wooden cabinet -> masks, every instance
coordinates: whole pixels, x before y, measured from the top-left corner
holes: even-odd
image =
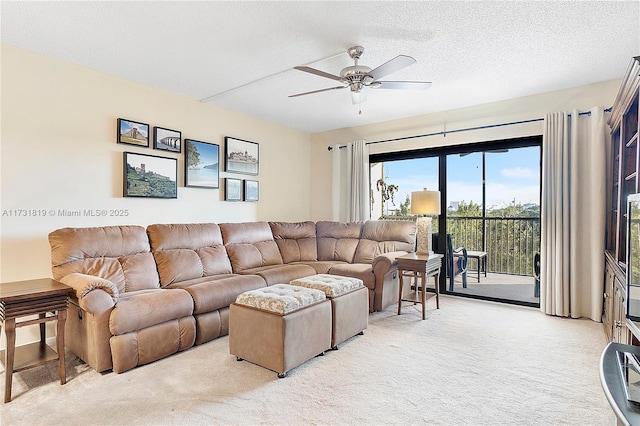
[[[628,68],[608,119],[608,123],[611,128],[611,147],[610,156],[611,160],[609,174],[608,196],[606,236],[606,249],[612,253],[617,262],[626,263],[626,234],[627,230],[626,209],[627,195],[638,192],[638,119],[640,76],[640,56],[633,58]]]
[[[626,293],[624,285],[617,280],[615,280],[614,293],[612,307],[613,305],[612,326],[612,336],[611,340],[620,343],[627,344],[629,340],[628,333],[629,335],[626,319]]]
[[[605,256],[606,267],[604,281],[604,303],[602,320],[605,331],[610,340],[625,343],[630,340],[629,331],[626,325],[626,273],[627,251],[627,198],[629,194],[638,193],[640,189],[638,167],[640,163],[639,123],[638,116],[640,100],[640,55],[631,60],[614,103],[608,122],[611,129],[611,143],[609,155],[609,179],[607,187],[607,214],[605,242],[606,251]]]
[[[619,268],[616,261],[608,252],[606,256],[605,273],[604,300],[602,320],[605,333],[609,341],[613,341],[625,344],[629,342],[629,331],[626,321],[626,295],[625,274],[623,270]]]
[[[613,321],[612,317],[614,288],[614,272],[608,258],[605,267],[604,297],[603,306],[602,322],[607,339],[611,342],[613,334]]]

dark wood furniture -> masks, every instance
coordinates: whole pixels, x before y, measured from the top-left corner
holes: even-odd
[[[400,315],[403,301],[422,304],[422,320],[425,320],[425,309],[426,301],[435,296],[436,298],[436,308],[439,309],[439,277],[443,256],[442,254],[426,254],[410,253],[397,258],[399,281],[398,315]],[[435,292],[427,295],[426,282],[426,278],[434,276]],[[414,283],[409,294],[404,295],[404,277],[411,278]]]
[[[481,271],[483,271],[486,279],[487,276],[487,252],[479,251],[467,251],[468,258],[477,260],[477,273],[478,283],[480,283],[480,279]]]
[[[627,70],[607,121],[611,129],[611,137],[609,173],[607,185],[607,216],[605,242],[605,250],[604,304],[602,319],[605,332],[609,339],[621,343],[631,343],[632,337],[626,318],[626,270],[627,254],[626,249],[628,224],[627,219],[627,195],[639,192],[638,160],[640,153],[638,135],[639,125],[638,116],[640,97],[640,56],[632,59]]]
[[[64,350],[64,327],[66,318],[68,302],[68,295],[72,288],[52,279],[47,278],[33,280],[4,283],[0,284],[0,320],[6,336],[7,348],[0,355],[4,362],[5,370],[5,403],[11,402],[12,373],[55,359],[59,359],[59,371],[61,384],[66,384],[66,376]],[[40,341],[15,348],[16,328],[36,324],[40,325]],[[57,353],[45,343],[46,336],[45,323],[57,319],[57,330],[56,339]],[[16,322],[16,318],[35,315],[39,318]]]

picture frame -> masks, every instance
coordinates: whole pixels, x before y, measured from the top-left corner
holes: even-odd
[[[177,159],[137,153],[131,152],[123,152],[124,165],[123,170],[123,197],[160,198],[177,198],[177,176],[178,172]]]
[[[244,180],[244,201],[254,202],[259,201],[259,181],[251,180]]]
[[[146,147],[149,147],[149,126],[148,124],[130,120],[121,118],[118,118],[117,123],[117,143]]]
[[[259,171],[259,144],[257,143],[248,141],[226,136],[225,139],[225,172],[253,175],[258,175]]]
[[[180,131],[159,127],[153,127],[154,143],[154,149],[163,150],[167,151],[180,153],[182,150],[182,136]]]
[[[225,201],[242,201],[242,180],[234,178],[225,178]]]
[[[214,188],[219,188],[219,162],[220,154],[219,145],[211,143],[189,139],[184,139],[185,147],[184,152],[185,160],[184,164],[185,174],[185,187]]]

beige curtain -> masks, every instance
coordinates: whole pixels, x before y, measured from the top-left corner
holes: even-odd
[[[545,118],[542,151],[541,262],[541,274],[540,309],[547,314],[574,318],[587,317],[595,321],[601,321],[603,295],[605,214],[606,204],[606,147],[608,135],[603,108],[596,107],[590,110],[590,115],[581,115],[575,110],[569,114],[562,112],[548,114]]]
[[[362,221],[370,219],[369,149],[365,141],[361,140],[346,144],[346,148],[341,149],[339,145],[335,145],[332,150],[333,156],[332,192],[333,220],[338,221]]]

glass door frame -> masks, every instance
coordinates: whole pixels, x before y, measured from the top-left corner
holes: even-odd
[[[447,156],[451,155],[472,153],[540,146],[540,163],[542,158],[542,134],[524,137],[464,144],[416,149],[412,150],[372,154],[369,157],[370,164],[391,161],[438,157],[438,184],[441,195],[440,201],[442,214],[438,223],[438,247],[446,247],[446,237],[447,229],[446,225],[447,199]],[[533,307],[538,307],[538,304],[523,301],[497,298],[485,296],[466,294],[448,291],[446,283],[447,283],[446,265],[443,265],[443,270],[439,277],[439,289],[441,294],[450,294],[462,297],[472,298]],[[485,195],[485,183],[483,182],[483,222],[486,216]],[[484,173],[485,159],[483,154],[483,181],[485,177]],[[540,167],[540,183],[542,180],[542,167]],[[539,205],[542,206],[541,187]]]

